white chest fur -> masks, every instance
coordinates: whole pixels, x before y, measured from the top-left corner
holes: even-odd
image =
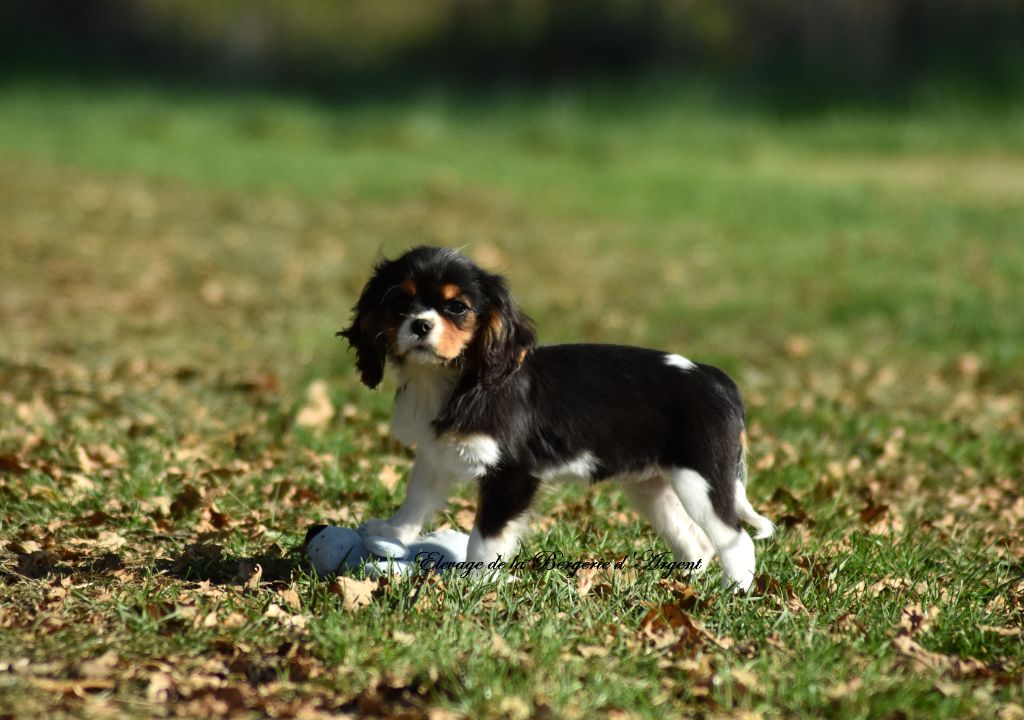
[[[408,445],[422,445],[433,441],[435,437],[430,424],[451,396],[457,381],[457,375],[452,371],[435,366],[410,365],[401,367],[399,374],[399,387],[396,396],[392,427],[392,435],[401,442]]]
[[[432,366],[413,366],[401,369],[392,425],[392,435],[402,443],[417,446],[417,463],[425,462],[452,480],[467,480],[479,477],[500,461],[500,450],[497,441],[488,435],[477,433],[465,435],[448,433],[438,437],[430,424],[450,398],[457,381],[457,374],[449,370]]]

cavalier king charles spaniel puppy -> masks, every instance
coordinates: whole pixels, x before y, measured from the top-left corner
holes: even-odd
[[[452,249],[417,247],[397,259],[380,261],[355,306],[351,326],[340,332],[355,350],[362,382],[372,389],[380,383],[389,360],[398,376],[392,432],[398,441],[417,447],[405,500],[390,520],[371,520],[362,527],[364,534],[410,542],[446,501],[454,483],[475,480],[479,485],[479,501],[468,547],[468,562],[509,561],[515,556],[531,503],[542,484],[570,478],[617,481],[632,503],[671,547],[676,561],[693,562],[718,554],[725,583],[746,591],[755,576],[755,547],[740,521],[751,524],[758,539],[772,535],[773,523],[755,511],[746,497],[746,442],[744,409],[737,387],[723,371],[672,353],[626,346],[595,344],[538,345],[534,327],[511,295],[503,278],[484,270]]]

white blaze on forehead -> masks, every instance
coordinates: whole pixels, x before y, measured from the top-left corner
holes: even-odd
[[[696,369],[697,365],[692,361],[678,354],[668,354],[665,358],[666,364],[677,367],[683,370],[691,370]]]
[[[589,451],[585,451],[576,457],[564,463],[543,469],[538,474],[539,479],[546,481],[562,478],[582,478],[588,480],[592,479],[598,465],[597,459]]]

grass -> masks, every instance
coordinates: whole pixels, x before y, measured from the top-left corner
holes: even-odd
[[[460,100],[437,96],[379,105],[321,107],[286,98],[194,95],[152,89],[11,85],[0,91],[0,195],[4,208],[0,265],[0,715],[391,715],[413,717],[659,717],[675,715],[794,717],[1020,717],[1024,682],[1021,477],[1024,473],[1020,291],[1024,281],[1024,111],[951,108],[897,114],[847,110],[797,120],[719,107],[695,97],[604,93]],[[749,402],[753,503],[781,526],[777,538],[759,545],[760,581],[748,597],[720,593],[717,568],[698,578],[626,571],[571,577],[552,571],[504,587],[453,579],[383,583],[364,604],[308,573],[300,549],[305,526],[323,520],[343,525],[387,515],[398,503],[411,456],[387,436],[390,384],[376,394],[357,385],[350,356],[335,338],[374,258],[423,242],[463,247],[485,265],[504,271],[547,342],[586,340],[658,346],[721,365],[736,377]],[[662,548],[611,487],[571,487],[547,493],[524,549],[604,559]],[[306,427],[295,422],[315,381],[326,380],[333,416]],[[473,504],[468,487],[438,522],[466,527]]]

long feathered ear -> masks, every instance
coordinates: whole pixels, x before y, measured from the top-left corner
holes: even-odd
[[[532,321],[522,310],[512,296],[503,278],[485,272],[480,284],[487,299],[487,308],[481,329],[478,333],[478,347],[477,351],[480,379],[483,385],[490,386],[499,384],[518,368],[529,351],[535,346],[537,339]]]
[[[354,309],[351,326],[335,334],[347,339],[357,355],[357,366],[363,383],[370,388],[375,388],[382,381],[387,353],[387,340],[385,336],[387,315],[387,309],[384,304],[388,287],[383,276],[384,262],[376,268],[375,276],[367,283]]]

